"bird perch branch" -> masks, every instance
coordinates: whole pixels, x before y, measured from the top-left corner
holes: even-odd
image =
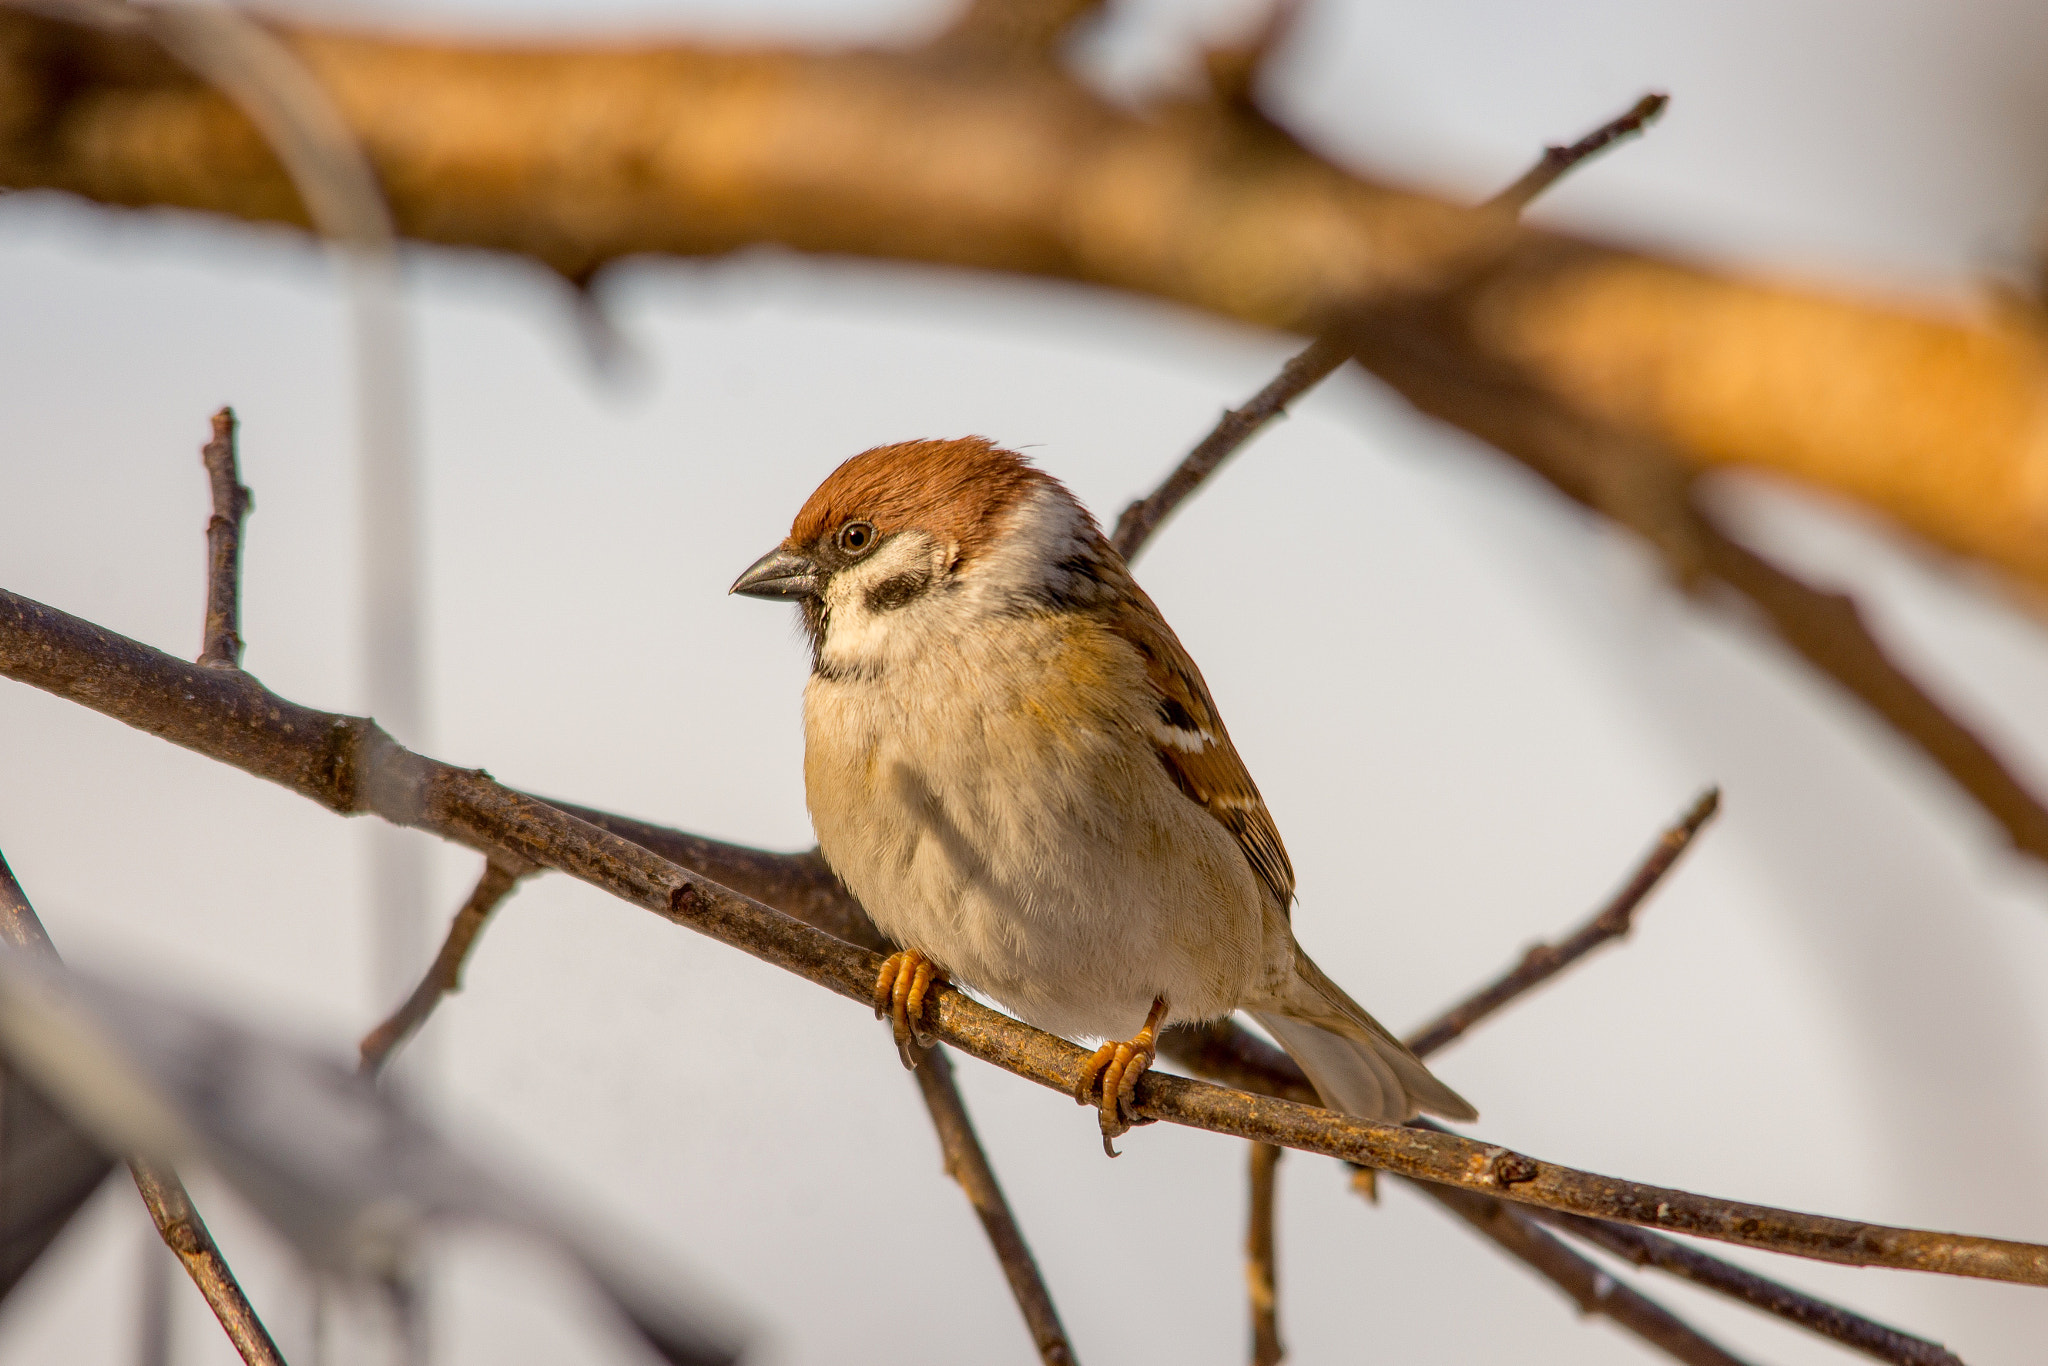
[[[456,768],[407,751],[365,718],[312,711],[271,693],[247,675],[202,668],[0,589],[0,673],[283,785],[344,814],[371,813],[484,852],[555,869],[867,1005],[881,960],[877,954],[846,943],[551,806],[507,789],[479,771]],[[1594,1175],[1451,1134],[1357,1120],[1313,1107],[1154,1072],[1140,1081],[1136,1109],[1144,1116],[1326,1155],[1512,1201],[1826,1260],[2048,1286],[2048,1247],[2001,1239],[1882,1226],[1753,1205]],[[1070,1096],[1088,1054],[979,1004],[955,989],[939,988],[927,1010],[937,1038],[1028,1080]]]

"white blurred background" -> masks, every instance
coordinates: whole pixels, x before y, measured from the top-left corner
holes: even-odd
[[[2048,1127],[2048,883],[1914,752],[1751,630],[1681,601],[1638,550],[1471,442],[1426,424],[1350,370],[1240,456],[1158,539],[1139,572],[1202,665],[1299,865],[1305,942],[1380,1017],[1405,1030],[1584,913],[1704,784],[1722,784],[1726,808],[1631,939],[1440,1055],[1444,1076],[1486,1112],[1476,1132],[1548,1159],[1652,1182],[1872,1220],[2048,1241],[2040,1152]],[[782,256],[629,265],[603,284],[633,360],[609,379],[592,368],[559,285],[519,261],[424,249],[407,253],[427,512],[430,732],[398,738],[524,787],[772,848],[809,845],[799,769],[803,653],[786,612],[723,593],[838,459],[882,441],[977,432],[1026,449],[1109,519],[1299,343],[1084,289]],[[2026,1],[1319,4],[1274,79],[1274,106],[1323,147],[1443,191],[1479,197],[1653,88],[1675,97],[1664,124],[1558,189],[1541,219],[1712,259],[1951,299],[2021,270],[2048,187],[2048,10]],[[557,877],[518,891],[426,1036],[418,1080],[451,1126],[686,1268],[756,1326],[759,1363],[1029,1361],[1030,1343],[883,1029],[849,1003]],[[20,194],[0,201],[0,584],[185,656],[199,650],[206,487],[196,454],[215,406],[234,404],[255,505],[246,551],[246,666],[291,699],[357,709],[353,404],[344,300],[319,249],[286,232]],[[0,685],[0,843],[70,959],[168,982],[343,1052],[393,1003],[372,991],[363,831],[296,797],[35,691]],[[1243,1145],[1159,1125],[1104,1161],[1089,1117],[1047,1092],[967,1062],[962,1085],[1085,1362],[1244,1360]],[[1369,1208],[1333,1162],[1296,1155],[1282,1165],[1281,1308],[1293,1361],[1653,1361],[1396,1182]],[[1855,517],[1779,489],[1731,488],[1756,539],[1819,578],[1853,584],[1901,654],[2048,792],[2048,637],[2033,619]],[[533,0],[335,3],[322,16],[453,29],[866,39],[915,34],[944,10],[929,0]],[[132,1360],[150,1230],[132,1192],[111,1184],[0,1315],[0,1361]],[[544,1264],[457,1239],[433,1275],[437,1363],[639,1360]],[[2048,1327],[2043,1291],[1729,1254],[1952,1347],[1973,1364],[2038,1361]],[[1089,59],[1125,90],[1171,78],[1198,36],[1231,31],[1242,5],[1126,4]],[[311,1299],[282,1252],[217,1189],[201,1205],[289,1357],[311,1361]],[[1758,1363],[1849,1361],[1829,1344],[1665,1281],[1641,1286]],[[196,1293],[174,1286],[177,1366],[234,1360]],[[435,845],[436,936],[477,872],[473,857]]]

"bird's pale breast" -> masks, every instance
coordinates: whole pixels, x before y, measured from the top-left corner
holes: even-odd
[[[1137,1030],[1155,996],[1168,999],[1175,1020],[1213,1018],[1247,1002],[1283,959],[1291,973],[1291,945],[1242,853],[1224,828],[1178,791],[1162,767],[1148,733],[1151,706],[1132,647],[1083,614],[1021,616],[867,673],[812,677],[805,700],[807,798],[824,855],[886,934],[933,959],[952,979],[999,1001],[1036,1025],[1070,1037],[1127,1037]]]

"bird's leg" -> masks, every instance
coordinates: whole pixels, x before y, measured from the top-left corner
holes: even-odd
[[[1100,1125],[1106,1154],[1112,1158],[1119,1155],[1111,1142],[1141,1120],[1132,1111],[1136,1085],[1156,1057],[1156,1037],[1169,1009],[1164,997],[1155,999],[1142,1029],[1130,1041],[1104,1043],[1082,1069],[1073,1094],[1080,1105],[1099,1104]]]
[[[894,1035],[904,1066],[908,1069],[917,1066],[917,1052],[932,1045],[933,1038],[924,1031],[922,1017],[927,996],[933,986],[945,983],[932,962],[917,950],[903,950],[889,956],[880,969],[873,995],[873,1002],[878,1019],[888,1016],[892,1018]]]

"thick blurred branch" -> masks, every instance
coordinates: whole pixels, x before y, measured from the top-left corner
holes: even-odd
[[[282,1356],[234,1276],[176,1173],[137,1160],[128,1164],[142,1199],[165,1244],[176,1254],[247,1366],[284,1366]],[[10,949],[57,959],[56,951],[20,884],[0,857],[0,925]]]
[[[287,786],[342,813],[370,813],[482,851],[560,871],[867,1005],[882,959],[534,799],[509,791],[480,771],[455,768],[407,751],[366,719],[311,711],[269,692],[243,673],[204,669],[13,594],[0,591],[0,673]],[[1266,1098],[1153,1072],[1139,1083],[1136,1110],[1148,1117],[1309,1151],[1526,1204],[1686,1233],[1822,1260],[2048,1285],[2048,1247],[1969,1235],[1895,1228],[1765,1207],[1592,1175],[1452,1134],[1352,1119],[1314,1106]],[[944,987],[936,990],[927,1011],[932,1033],[961,1050],[1043,1086],[1070,1094],[1089,1055]]]
[[[1858,302],[1840,295],[1753,284],[1514,226],[1499,212],[1466,210],[1389,189],[1329,164],[1262,122],[1207,103],[1123,111],[1048,65],[933,61],[931,51],[825,53],[676,46],[523,48],[369,39],[285,26],[283,37],[321,81],[374,164],[404,236],[527,254],[576,281],[637,253],[715,254],[754,244],[1065,277],[1167,298],[1247,322],[1316,334],[1348,311],[1492,267],[1456,304],[1485,355],[1518,366],[1550,401],[1650,437],[1690,470],[1743,466],[1781,473],[1866,504],[1937,545],[1996,567],[2032,589],[2048,588],[2047,504],[2035,454],[2048,415],[2041,342],[2016,319]],[[15,13],[0,18],[0,185],[64,189],[112,204],[185,206],[259,221],[306,222],[292,185],[248,121],[140,38],[108,35]],[[1048,2],[1053,30],[1085,6]]]

